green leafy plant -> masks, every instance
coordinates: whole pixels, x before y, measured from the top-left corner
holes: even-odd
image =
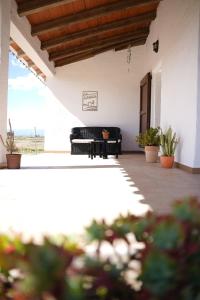
[[[108,130],[104,129],[103,128],[102,133],[103,139],[108,139],[110,134],[110,132]]]
[[[111,224],[104,221],[93,221],[91,225],[86,228],[85,242],[81,247],[66,237],[60,237],[56,238],[46,237],[38,245],[32,241],[24,243],[20,236],[12,237],[0,233],[0,299],[5,300],[105,300],[167,300],[171,299],[190,300],[200,300],[200,294],[200,207],[200,202],[194,198],[186,198],[174,202],[172,214],[158,215],[151,212],[142,217],[137,217],[131,214],[117,217]],[[88,245],[92,248],[94,252],[87,252]],[[105,246],[109,251],[105,252]]]
[[[177,145],[179,141],[178,140],[176,137],[176,133],[173,133],[172,129],[173,128],[169,127],[164,134],[161,129],[160,142],[162,153],[163,156],[174,156]]]
[[[136,136],[136,141],[139,145],[143,147],[148,146],[159,146],[160,144],[160,129],[159,127],[155,128],[152,128],[152,127],[148,129],[143,133],[140,133],[139,136]]]
[[[109,131],[105,129],[103,129],[102,132],[103,133],[109,134]]]
[[[143,288],[141,291],[141,295],[148,295],[148,299],[175,299],[188,300],[199,299],[200,295],[200,284],[198,278],[200,275],[200,269],[196,266],[199,266],[200,260],[200,205],[196,198],[191,198],[178,201],[174,203],[172,214],[163,216],[156,216],[153,222],[151,221],[147,227],[142,237],[139,240],[145,242],[145,248],[141,256],[141,263],[142,267],[140,279],[143,283]]]
[[[16,146],[15,142],[14,131],[12,129],[11,122],[9,118],[9,131],[7,132],[7,136],[5,142],[3,139],[2,135],[0,135],[0,139],[3,145],[6,149],[9,154],[13,154],[14,152],[18,152],[18,148]]]

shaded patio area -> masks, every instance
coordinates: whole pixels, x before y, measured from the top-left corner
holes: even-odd
[[[92,219],[99,219],[104,218],[110,221],[121,213],[124,214],[129,211],[138,215],[142,214],[149,209],[153,209],[157,212],[162,213],[168,211],[173,200],[182,197],[191,195],[200,197],[200,175],[190,174],[178,169],[162,169],[159,163],[153,164],[145,163],[144,156],[140,154],[124,154],[117,159],[110,157],[107,159],[96,158],[92,160],[85,156],[72,156],[69,154],[42,154],[33,156],[24,155],[22,159],[22,168],[19,170],[9,170],[5,169],[0,171],[0,196],[1,208],[0,212],[1,226],[1,230],[5,230],[10,229],[18,232],[22,232],[27,236],[32,235],[37,236],[43,233],[61,233],[76,234],[81,233],[84,227],[90,223]]]

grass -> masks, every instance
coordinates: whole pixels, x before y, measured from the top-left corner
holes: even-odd
[[[31,153],[35,154],[39,153],[44,152],[44,137],[42,136],[38,136],[34,137],[30,136],[15,136],[15,142],[20,153],[27,154],[25,153],[29,154]]]

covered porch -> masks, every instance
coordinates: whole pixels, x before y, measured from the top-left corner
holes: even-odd
[[[67,152],[68,154],[46,154],[22,157],[22,169],[13,171],[2,169],[1,174],[0,198],[2,202],[1,216],[5,227],[13,226],[19,231],[25,228],[29,231],[44,232],[49,230],[56,231],[79,231],[93,218],[109,218],[129,210],[136,213],[144,213],[144,209],[152,209],[160,213],[168,211],[171,202],[177,198],[190,195],[199,196],[200,192],[199,176],[200,168],[200,107],[199,103],[200,45],[199,31],[200,25],[200,4],[198,0],[162,0],[96,1],[71,0],[63,1],[27,1],[2,0],[0,4],[0,54],[0,103],[1,107],[0,132],[2,136],[6,136],[7,124],[8,56],[10,46],[28,67],[34,67],[36,73],[45,80],[44,90],[48,104],[46,110],[48,121],[45,130],[45,151]],[[175,168],[171,170],[161,169],[159,164],[146,164],[143,155],[136,154],[139,149],[135,139],[139,132],[141,107],[140,102],[140,83],[146,74],[150,74],[152,79],[149,107],[148,126],[160,126],[164,129],[171,125],[180,140],[175,157],[176,165],[184,171]],[[76,126],[115,126],[120,128],[122,133],[122,152],[131,154],[122,154],[118,160],[111,158],[104,160],[97,158],[92,161],[86,156],[70,156],[70,136],[71,128]],[[99,97],[94,110],[84,110],[83,95],[93,92]],[[5,164],[5,149],[0,145],[0,163]],[[156,41],[158,49],[152,48]],[[15,187],[10,188],[11,182]]]
[[[5,169],[5,149],[0,145],[0,257],[0,298],[18,300],[56,300],[71,299],[80,300],[91,299],[95,300],[160,299],[200,299],[199,275],[200,231],[200,151],[200,0],[194,0],[6,0],[0,0],[0,135],[6,138],[7,130],[8,66],[9,49],[45,83],[43,91],[47,100],[45,138],[45,153],[34,155],[23,155],[20,169]],[[119,127],[122,135],[122,154],[117,158],[110,155],[107,160],[96,156],[92,160],[86,155],[71,155],[69,137],[72,127]],[[141,130],[141,116],[145,116],[146,128],[159,126],[164,130],[171,126],[176,133],[179,141],[175,157],[175,167],[171,169],[161,168],[160,163],[146,163],[135,138]],[[176,204],[176,212],[168,213],[174,200],[186,198],[186,200]],[[95,95],[95,101],[84,103],[85,96]],[[142,92],[147,97],[147,106],[145,111],[141,97]],[[145,76],[151,79],[151,85],[143,85]],[[91,224],[87,229],[87,235],[82,234],[85,227]],[[153,214],[144,215],[148,211],[153,211]]]
[[[174,1],[144,0],[116,1],[100,0],[96,2],[80,0],[54,1],[26,1],[2,0],[0,20],[1,56],[0,64],[1,102],[0,134],[5,137],[7,129],[7,106],[8,72],[8,59],[9,47],[30,68],[34,69],[37,75],[45,80],[45,86],[44,91],[47,101],[46,113],[47,119],[45,131],[45,151],[70,151],[69,135],[72,127],[79,126],[116,126],[120,128],[122,133],[122,150],[134,152],[139,150],[135,138],[140,129],[140,116],[143,110],[140,104],[140,90],[141,80],[148,73],[152,79],[150,94],[151,100],[148,105],[147,126],[161,126],[164,130],[171,126],[180,140],[175,157],[177,166],[194,173],[200,172],[200,158],[199,154],[200,136],[199,74],[200,66],[199,62],[200,44],[199,36],[200,20],[199,14],[200,8],[198,0],[186,1],[178,0]],[[83,100],[85,93],[95,92],[97,101],[95,110],[85,112]],[[1,164],[5,162],[5,150],[1,144],[0,149]],[[155,43],[158,47],[154,48]]]

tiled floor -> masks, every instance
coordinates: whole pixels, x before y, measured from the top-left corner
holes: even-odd
[[[22,161],[22,168],[19,170],[0,170],[0,229],[5,230],[9,229],[19,232],[23,232],[25,236],[33,235],[37,236],[43,233],[80,233],[86,225],[90,223],[93,218],[112,220],[120,213],[125,213],[129,211],[138,214],[143,214],[146,210],[151,209],[161,213],[169,211],[172,200],[182,197],[192,195],[200,197],[200,175],[192,175],[178,169],[162,169],[158,163],[154,164],[145,163],[143,155],[121,155],[118,160],[109,156],[109,159],[96,158],[92,160],[85,156],[72,156],[68,154],[39,154],[41,155],[23,156]]]

